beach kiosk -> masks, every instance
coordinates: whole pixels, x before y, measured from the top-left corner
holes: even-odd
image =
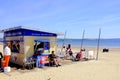
[[[0,31],[4,33],[4,45],[6,42],[11,44],[9,45],[11,46],[9,46],[11,50],[12,53],[11,56],[10,62],[20,65],[23,65],[23,60],[26,58],[27,59],[33,55],[37,49],[42,50],[44,55],[44,53],[49,53],[53,50],[56,51],[56,43],[57,37],[59,34],[57,33],[45,31],[37,29],[31,28],[27,28],[22,26],[18,26],[18,27],[11,28],[3,30]]]

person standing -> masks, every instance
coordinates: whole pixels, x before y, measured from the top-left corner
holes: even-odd
[[[11,53],[11,48],[10,50],[9,45],[11,44],[7,43],[4,49],[4,55],[5,63],[6,61],[5,67],[8,67],[9,62]]]
[[[2,66],[1,67],[2,62],[1,64],[2,61],[2,57],[3,58],[2,52],[0,52],[0,71]]]

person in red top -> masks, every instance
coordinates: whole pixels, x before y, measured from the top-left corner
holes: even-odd
[[[76,60],[78,61],[82,59],[82,51],[80,51],[76,56]]]

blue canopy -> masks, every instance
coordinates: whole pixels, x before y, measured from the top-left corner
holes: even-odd
[[[32,28],[31,30],[31,28],[27,28],[20,26],[18,27],[11,28],[9,29],[1,30],[0,32],[4,32],[4,36],[6,37],[19,36],[47,36],[51,37],[49,36],[54,37],[52,36],[56,37],[57,35],[61,35],[59,33],[51,32],[41,30]]]
[[[36,42],[56,42],[56,40],[51,40],[43,39],[45,40],[41,39],[43,40],[33,40]]]

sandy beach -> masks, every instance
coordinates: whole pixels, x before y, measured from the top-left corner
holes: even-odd
[[[119,80],[120,78],[120,48],[110,48],[108,53],[103,53],[101,48],[100,50],[99,53],[99,59],[97,61],[95,60],[84,61],[72,62],[69,60],[62,60],[62,62],[67,62],[65,63],[61,66],[59,67],[51,67],[37,68],[30,70],[24,70],[13,68],[12,67],[11,72],[7,73],[0,73],[0,80]],[[79,50],[79,48],[78,47],[74,47],[72,48],[73,52],[78,52]],[[96,52],[97,48],[86,48],[86,50],[93,50],[95,54]]]
[[[120,0],[0,0],[0,40],[0,80],[120,80]]]

